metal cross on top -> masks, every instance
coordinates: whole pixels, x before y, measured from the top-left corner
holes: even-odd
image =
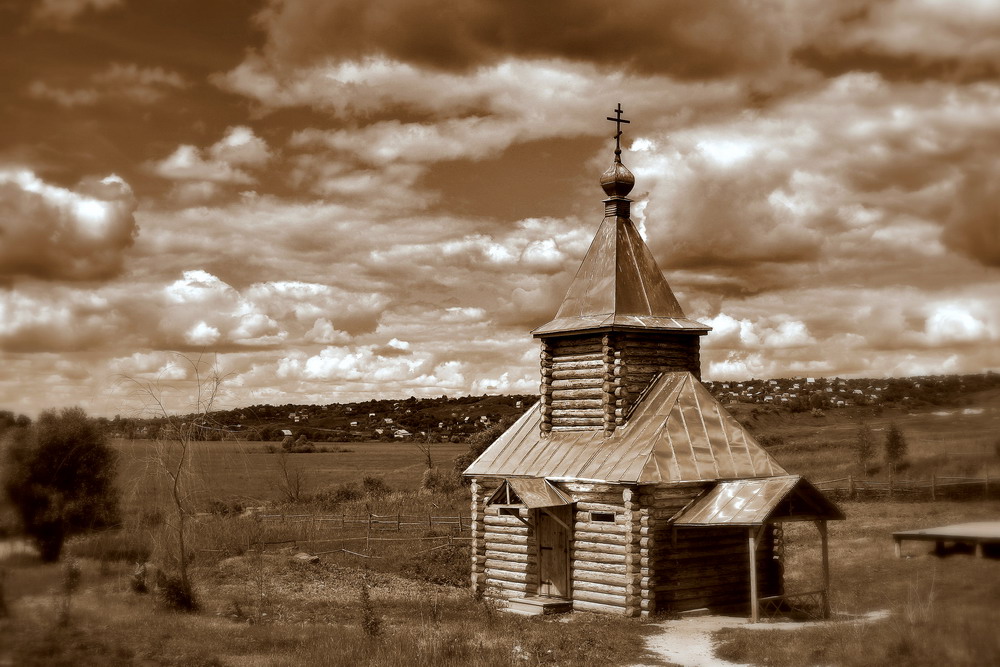
[[[616,133],[615,137],[616,143],[615,155],[621,155],[620,142],[620,137],[622,136],[621,125],[623,123],[627,124],[631,121],[621,118],[623,111],[619,102],[614,112],[617,117],[607,117],[608,120],[616,123]]]

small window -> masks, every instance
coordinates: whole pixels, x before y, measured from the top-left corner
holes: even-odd
[[[615,523],[615,514],[611,512],[591,512],[590,516],[592,522],[604,522]]]
[[[519,517],[519,509],[511,507],[500,507],[499,510],[499,516],[510,516]]]

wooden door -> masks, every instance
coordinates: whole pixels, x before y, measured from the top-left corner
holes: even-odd
[[[569,550],[571,513],[569,505],[537,510],[537,535],[539,550],[539,580],[538,595],[570,598],[570,557]]]

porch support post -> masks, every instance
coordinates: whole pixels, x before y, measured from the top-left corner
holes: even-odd
[[[750,600],[751,608],[750,623],[756,623],[759,621],[759,597],[756,553],[758,540],[762,527],[760,526],[751,526],[748,530],[749,565],[750,585]]]
[[[831,616],[830,601],[830,575],[828,549],[828,537],[827,524],[826,520],[815,521],[821,540],[822,573],[823,589],[822,599],[823,609],[823,618],[827,619]]]
[[[623,500],[625,511],[625,559],[626,571],[625,578],[626,582],[625,591],[625,615],[635,617],[641,614],[643,601],[651,592],[642,586],[641,564],[642,558],[642,540],[650,541],[651,537],[642,538],[641,533],[641,526],[640,507],[638,489],[626,487],[623,491]]]

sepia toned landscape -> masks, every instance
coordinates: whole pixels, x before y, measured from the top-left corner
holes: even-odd
[[[0,486],[0,665],[515,665],[612,666],[987,665],[1000,663],[1000,221],[1000,6],[973,0],[642,1],[388,0],[371,4],[327,0],[34,0],[0,4]]]

